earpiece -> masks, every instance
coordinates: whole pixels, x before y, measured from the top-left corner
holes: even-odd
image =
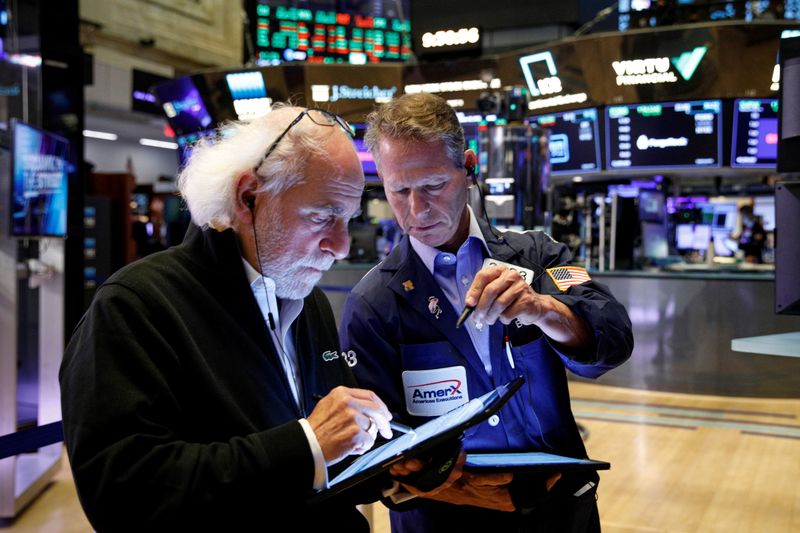
[[[464,169],[465,168],[467,172],[467,177],[472,177],[474,178],[476,174],[476,166],[472,165],[465,165]]]
[[[245,200],[246,206],[249,208],[247,209],[253,210],[255,206],[255,201],[254,197],[249,197]]]

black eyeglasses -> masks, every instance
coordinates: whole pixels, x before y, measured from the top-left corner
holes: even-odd
[[[310,108],[301,112],[285,129],[266,150],[265,154],[254,168],[257,171],[293,126],[300,122],[304,116],[308,116],[311,121],[320,126],[333,127],[337,125],[341,127],[351,138],[354,134],[352,126],[345,120],[339,116],[329,111],[318,108]]]

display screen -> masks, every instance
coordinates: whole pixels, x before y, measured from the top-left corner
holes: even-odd
[[[349,0],[303,2],[299,8],[296,2],[268,0],[257,0],[248,4],[254,12],[249,15],[254,26],[256,63],[261,66],[293,61],[363,64],[385,61],[405,61],[410,58],[411,36],[409,18],[410,0],[398,2],[387,0],[364,2]]]
[[[156,93],[170,125],[177,135],[182,135],[208,129],[212,124],[212,119],[203,101],[199,91],[190,77],[185,76],[156,86]]]
[[[14,121],[12,143],[12,190],[11,231],[13,236],[65,236],[67,227],[68,156],[69,144],[65,139],[43,131],[22,122]]]
[[[731,167],[755,167],[774,168],[777,161],[778,133],[778,99],[737,99],[734,103],[733,126],[731,161]]]
[[[361,162],[363,171],[367,180],[371,178],[377,179],[378,174],[374,159],[371,153],[368,149],[364,141],[364,135],[366,132],[366,124],[351,124],[354,131],[353,141],[358,157]]]
[[[711,241],[712,233],[712,229],[710,225],[700,224],[679,224],[675,226],[676,242],[676,248],[679,250],[687,250],[706,251]]]
[[[595,172],[600,170],[600,155],[599,132],[596,109],[590,108],[535,117],[535,121],[542,127],[550,130],[549,149],[550,153],[551,175]]]
[[[614,106],[609,106],[606,111],[606,154],[608,169],[638,169],[719,167],[721,159],[721,101],[717,100]]]

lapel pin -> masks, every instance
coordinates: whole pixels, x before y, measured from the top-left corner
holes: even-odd
[[[406,292],[409,292],[414,289],[414,286],[412,281],[411,280],[407,280],[402,283],[403,287]]]
[[[438,303],[439,302],[438,298],[434,296],[430,296],[428,299],[428,309],[430,313],[434,315],[436,319],[440,319],[439,318],[442,312],[442,310]]]

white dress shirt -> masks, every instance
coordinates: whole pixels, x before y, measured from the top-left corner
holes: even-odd
[[[295,402],[302,411],[302,387],[301,376],[299,372],[296,349],[292,337],[288,334],[291,326],[303,309],[303,300],[282,300],[279,307],[275,293],[275,282],[271,278],[262,276],[243,258],[243,263],[249,283],[261,311],[274,346],[284,369]],[[300,418],[299,422],[305,433],[314,459],[315,469],[313,488],[317,490],[327,487],[327,470],[323,453],[316,436],[306,418]]]

